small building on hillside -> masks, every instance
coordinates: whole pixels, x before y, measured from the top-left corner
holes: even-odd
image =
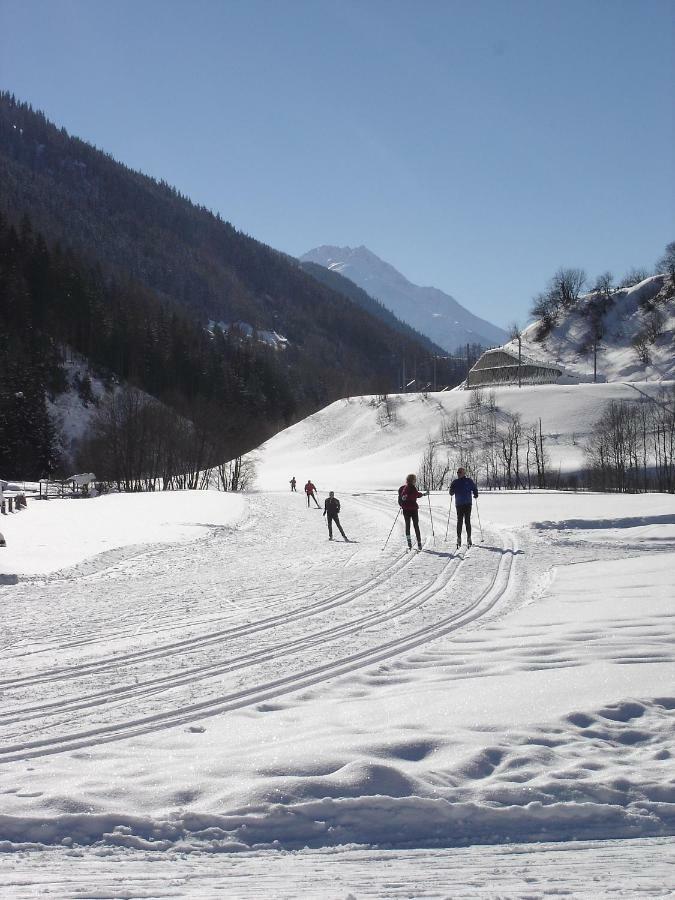
[[[574,379],[564,378],[564,370],[562,366],[552,364],[521,355],[519,364],[518,351],[506,346],[485,351],[468,373],[467,386],[471,388],[499,385],[521,384],[549,384],[564,380]]]

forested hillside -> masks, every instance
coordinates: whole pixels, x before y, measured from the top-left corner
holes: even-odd
[[[23,384],[41,384],[52,391],[59,390],[58,357],[63,344],[75,348],[108,374],[132,383],[188,416],[205,404],[208,417],[226,421],[232,451],[242,452],[283,426],[341,396],[398,389],[402,371],[415,371],[419,380],[432,381],[433,351],[415,335],[376,318],[351,300],[306,274],[296,262],[236,230],[232,225],[186,199],[168,185],[128,169],[99,150],[57,128],[42,115],[6,93],[0,94],[0,211],[3,215],[0,279],[0,319],[15,351],[2,363],[5,370],[19,366],[22,374],[10,377]],[[258,341],[217,331],[210,337],[204,329],[208,321],[249,323],[255,330],[272,329],[287,337],[287,350],[275,352]],[[25,476],[43,475],[48,451],[22,470]],[[5,472],[19,461],[15,441],[2,462]],[[7,407],[7,387],[0,400]]]

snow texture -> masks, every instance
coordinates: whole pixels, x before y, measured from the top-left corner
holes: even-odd
[[[386,428],[375,427],[369,402],[337,404],[270,442],[261,456],[263,489],[246,497],[209,492],[111,496],[82,500],[29,501],[29,508],[2,520],[9,547],[0,551],[0,693],[0,892],[8,896],[218,896],[227,876],[230,896],[540,896],[568,891],[585,896],[667,896],[672,879],[675,820],[675,683],[672,574],[675,557],[675,501],[668,495],[624,496],[510,492],[480,495],[472,548],[455,551],[447,493],[435,494],[420,506],[424,551],[407,552],[395,499],[412,453]],[[321,513],[287,488],[290,475],[317,483],[321,501],[334,488],[342,503],[341,522],[350,540],[329,542]],[[509,401],[544,410],[559,398],[558,420],[592,385],[543,394],[544,388],[524,390]],[[441,400],[416,398],[404,405],[409,440]]]

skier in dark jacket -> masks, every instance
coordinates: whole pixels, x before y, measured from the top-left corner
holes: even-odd
[[[320,506],[316,498],[316,486],[309,479],[304,488],[307,498],[307,506],[310,507],[310,497],[315,501],[316,507],[320,509]]]
[[[332,524],[335,523],[344,540],[348,541],[339,521],[340,501],[334,496],[334,492],[330,490],[329,497],[325,499],[323,516],[327,516],[327,521],[329,536],[329,540],[333,540]]]
[[[465,525],[468,547],[472,547],[471,532],[471,522],[472,498],[478,499],[478,491],[476,485],[472,479],[467,476],[464,468],[460,467],[457,471],[457,478],[452,481],[449,489],[450,497],[455,497],[457,516],[457,548],[461,547],[462,529],[462,521]]]
[[[422,550],[422,545],[419,524],[417,499],[422,497],[428,495],[428,491],[423,493],[418,491],[416,483],[416,474],[409,474],[406,478],[406,483],[398,489],[398,502],[403,513],[405,524],[405,532],[409,550],[412,546],[410,532],[410,525],[413,524],[417,540],[419,550]]]
[[[295,476],[293,476],[289,483],[290,483],[291,489],[292,492],[296,492],[296,484],[297,484]]]

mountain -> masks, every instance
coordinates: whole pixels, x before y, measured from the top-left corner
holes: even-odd
[[[396,316],[451,353],[467,343],[488,346],[502,343],[508,335],[504,330],[472,314],[457,302],[453,297],[434,287],[423,287],[412,283],[392,266],[378,257],[364,246],[355,248],[324,245],[311,250],[300,257],[301,261],[319,264],[348,278],[373,297],[380,301]]]
[[[303,271],[297,261],[250,237],[204,207],[197,206],[166,183],[129,169],[106,153],[67,132],[5,91],[0,94],[0,283],[0,325],[13,353],[0,360],[0,383],[19,386],[0,395],[0,422],[19,422],[14,411],[16,393],[23,393],[18,405],[44,424],[44,404],[38,399],[43,387],[53,394],[62,378],[54,369],[65,346],[88,359],[107,379],[112,375],[169,404],[184,417],[199,406],[204,421],[228,420],[235,453],[253,447],[265,437],[341,396],[398,390],[402,372],[413,372],[420,382],[458,383],[438,372],[428,341],[404,331]],[[0,461],[11,468],[22,459],[13,448],[19,445],[0,436]],[[36,461],[23,471],[27,478],[42,474],[47,462]],[[207,329],[212,322],[230,324],[213,334]],[[258,337],[267,333],[279,337],[274,346]],[[49,371],[38,371],[49,354]],[[47,437],[40,460],[49,456]]]
[[[300,262],[302,269],[317,280],[341,294],[349,298],[356,304],[401,333],[406,335],[418,341],[432,352],[436,354],[443,354],[443,348],[436,344],[428,337],[417,331],[397,317],[380,301],[371,296],[353,281],[339,273],[336,269],[328,268],[318,263],[308,262]]]

